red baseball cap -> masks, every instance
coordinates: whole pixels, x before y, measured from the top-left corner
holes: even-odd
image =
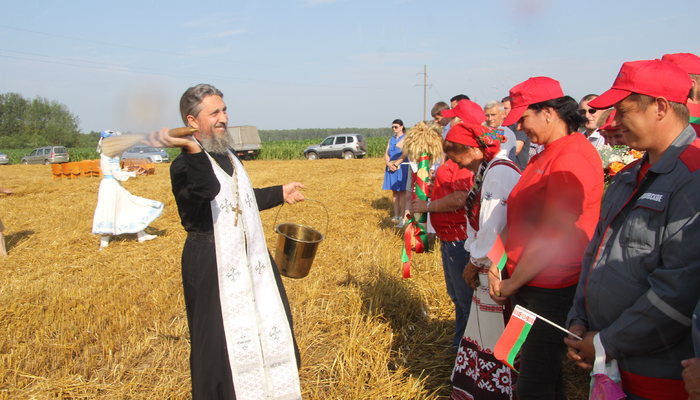
[[[559,82],[549,77],[533,77],[515,86],[510,90],[511,104],[511,110],[502,125],[506,126],[514,124],[519,120],[530,105],[558,98],[565,96]]]
[[[619,126],[611,127],[612,124],[616,114],[616,110],[613,109],[613,110],[609,115],[605,122],[599,129],[600,130],[614,130],[619,129]]]
[[[688,74],[679,67],[669,62],[658,60],[627,61],[623,64],[611,89],[587,103],[590,107],[598,109],[606,109],[621,101],[632,93],[636,93],[656,97],[665,97],[668,101],[686,104],[689,92],[692,87],[693,83]]]
[[[476,103],[470,100],[465,99],[458,102],[457,106],[454,108],[441,111],[441,115],[446,118],[458,117],[465,123],[481,124],[486,121],[485,111]]]
[[[690,53],[677,53],[673,54],[667,54],[662,57],[662,61],[669,62],[676,65],[682,69],[688,74],[700,74],[700,57],[694,54]]]

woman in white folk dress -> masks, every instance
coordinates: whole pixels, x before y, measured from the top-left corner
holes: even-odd
[[[146,234],[144,230],[150,223],[161,215],[163,208],[163,203],[133,195],[123,188],[121,182],[126,180],[130,177],[136,177],[135,172],[126,172],[121,170],[119,157],[108,157],[101,153],[100,166],[103,174],[103,178],[100,184],[97,204],[94,215],[92,233],[101,235],[100,251],[108,246],[111,235],[116,235],[132,233],[136,233],[139,243],[154,239],[155,235]],[[103,131],[96,151],[101,152],[101,143],[103,138],[121,134],[113,131]]]
[[[475,289],[468,322],[460,343],[452,376],[453,390],[451,399],[511,400],[515,398],[513,383],[516,373],[494,357],[493,350],[505,327],[504,307],[495,303],[489,295],[488,282],[489,267],[493,263],[486,257],[506,225],[508,196],[520,177],[520,169],[508,159],[506,150],[500,150],[500,143],[506,141],[505,137],[482,125],[462,123],[454,126],[448,133],[444,147],[446,156],[463,168],[469,168],[474,174],[474,183],[467,197],[466,205],[468,218],[465,248],[470,254],[470,260],[464,270],[463,278]]]

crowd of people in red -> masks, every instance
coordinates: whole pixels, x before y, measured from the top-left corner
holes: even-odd
[[[602,344],[607,362],[617,360],[620,386],[629,399],[700,399],[700,247],[696,245],[700,235],[700,138],[700,57],[689,53],[667,54],[660,60],[624,62],[611,88],[601,95],[587,95],[578,102],[565,94],[558,81],[548,77],[533,77],[513,87],[506,99],[488,102],[483,108],[462,95],[452,98],[452,104],[437,103],[431,114],[443,132],[445,157],[434,167],[430,200],[415,200],[405,207],[414,212],[429,212],[429,227],[440,240],[447,291],[455,305],[456,325],[452,347],[457,356],[452,376],[453,399],[567,399],[561,364],[567,356],[583,369],[591,370],[596,356],[594,341]],[[494,357],[494,348],[516,304],[578,335],[582,341],[537,319],[523,344],[515,371]],[[607,187],[599,150],[605,146],[627,146],[643,155],[617,172]],[[503,242],[507,259],[502,271],[488,256],[496,242]],[[387,173],[399,170],[388,165],[394,160],[407,161],[390,145],[387,151]]]

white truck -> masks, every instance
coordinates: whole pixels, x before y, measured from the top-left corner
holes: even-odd
[[[247,160],[256,158],[259,154],[261,147],[261,140],[258,133],[257,127],[253,126],[234,126],[232,127],[228,127],[228,132],[234,140],[234,149],[239,157],[240,159]]]

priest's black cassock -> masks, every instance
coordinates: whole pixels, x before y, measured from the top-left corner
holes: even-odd
[[[191,341],[191,352],[190,361],[193,399],[235,399],[231,371],[225,337],[219,294],[217,264],[211,208],[211,201],[219,194],[220,184],[214,173],[212,165],[204,152],[190,154],[182,152],[172,163],[170,169],[173,192],[183,227],[189,233],[182,252],[182,272],[186,309]],[[281,185],[260,189],[254,189],[258,209],[262,211],[283,204],[283,190]],[[279,272],[274,260],[270,256],[273,272],[289,324],[292,329],[292,318],[288,300]],[[229,176],[233,175],[233,166],[227,154],[209,153]],[[298,367],[301,361],[295,340],[294,347]]]

